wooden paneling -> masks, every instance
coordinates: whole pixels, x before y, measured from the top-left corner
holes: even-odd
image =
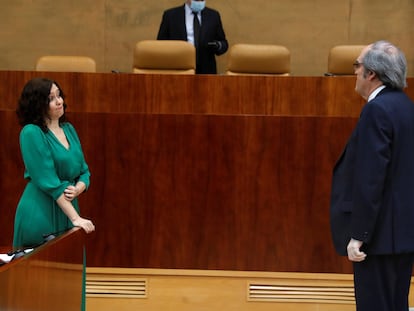
[[[0,71],[0,109],[15,110],[18,97],[25,83],[31,78],[38,76],[43,76],[55,79],[60,85],[67,96],[68,111],[75,112],[125,112],[185,114],[189,113],[204,114],[226,114],[291,115],[342,116],[358,117],[364,101],[354,90],[355,84],[355,77],[280,77],[258,76],[208,76],[151,75],[117,74],[58,73],[54,72],[46,73],[15,71]],[[414,95],[414,88],[408,90]]]
[[[332,272],[348,271],[330,247],[328,213],[331,169],[356,120],[349,118],[253,116],[114,114],[76,114],[71,117],[79,129],[86,155],[91,166],[93,186],[84,199],[83,206],[87,207],[87,214],[97,221],[97,231],[104,231],[89,240],[94,253],[89,256],[88,265],[133,267],[283,271]],[[102,134],[105,139],[98,140],[91,132]]]
[[[330,171],[345,141],[355,122],[353,118],[251,116],[120,114],[76,113],[68,115],[78,130],[92,174],[92,188],[80,198],[84,214],[96,221],[97,233],[89,240],[88,266],[103,266],[280,271],[340,272],[349,271],[330,246],[328,222]],[[2,167],[14,177],[23,171],[16,164],[10,165],[10,159],[19,159],[17,141],[6,144],[14,147],[3,153]],[[1,190],[17,201],[22,186],[4,181]],[[13,112],[1,111],[0,116],[3,121],[1,129],[9,127]],[[14,205],[8,200],[9,211],[13,210]],[[8,212],[9,222],[14,218]]]
[[[124,269],[114,268],[89,268],[87,272],[87,299],[87,311],[137,310],[154,311],[171,309],[183,311],[202,310],[255,311],[294,311],[298,310],[309,311],[348,311],[355,310],[352,275],[335,274],[327,274],[264,272],[193,270]],[[144,297],[127,297],[119,295],[116,285],[121,279],[127,284],[133,284],[135,279],[145,280],[146,288]],[[112,289],[108,288],[106,292],[94,294],[94,284],[98,280],[112,284]],[[254,288],[259,284],[266,289],[262,292]],[[259,294],[266,292],[265,297]],[[137,291],[139,287],[135,285]]]
[[[0,110],[15,110],[18,98],[25,83],[33,77],[42,76],[57,80],[66,95],[69,112],[121,112],[187,114],[219,114],[223,115],[240,114],[301,116],[343,116],[358,117],[364,101],[355,91],[355,77],[280,77],[258,76],[217,76],[145,75],[123,74],[69,73],[50,72],[46,73],[15,71],[0,71]],[[410,97],[414,99],[414,87],[410,87],[405,90]],[[414,85],[414,78],[407,78],[408,86]]]
[[[201,310],[260,311],[355,311],[355,306],[352,274],[298,273],[235,271],[188,270],[134,269],[116,268],[88,268],[87,273],[87,291],[87,311],[136,310],[155,311],[172,309],[183,311]],[[124,280],[127,284],[132,283],[134,279],[146,280],[145,297],[138,298],[121,296],[114,290],[99,294],[92,294],[93,288],[92,283],[96,280],[100,280],[115,284],[118,279]],[[414,291],[410,290],[409,298],[410,311],[414,305]],[[258,284],[262,289],[258,289]]]
[[[154,268],[349,273],[352,267],[345,259],[336,255],[331,244],[328,220],[331,170],[356,122],[363,102],[354,92],[354,78],[302,77],[235,77],[135,75],[121,74],[86,74],[52,73],[67,94],[68,116],[78,131],[92,174],[91,189],[80,197],[83,216],[93,218],[97,231],[88,242],[88,266]],[[19,129],[11,100],[19,94],[24,83],[37,72],[0,72],[0,135],[5,141],[0,148],[0,167],[3,173],[0,185],[0,207],[1,245],[11,244],[14,210],[24,185],[22,164],[18,143]]]

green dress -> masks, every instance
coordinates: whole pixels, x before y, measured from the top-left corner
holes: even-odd
[[[60,197],[68,185],[74,185],[79,181],[83,181],[88,188],[90,174],[87,163],[85,161],[79,138],[73,126],[69,123],[62,123],[62,127],[69,144],[69,148],[64,147],[51,131],[44,133],[38,126],[31,124],[24,126],[20,134],[20,146],[25,168],[24,177],[28,182],[21,197],[16,210],[14,228],[13,247],[36,246],[44,241],[44,235],[60,232],[73,227],[72,223],[57,204],[56,199]],[[72,203],[79,214],[78,200],[74,199]]]

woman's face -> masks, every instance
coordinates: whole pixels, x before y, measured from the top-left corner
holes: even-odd
[[[52,85],[49,96],[49,108],[48,115],[51,120],[59,120],[59,119],[64,113],[64,108],[63,103],[64,103],[63,99],[60,95],[60,91],[56,85],[52,83]]]

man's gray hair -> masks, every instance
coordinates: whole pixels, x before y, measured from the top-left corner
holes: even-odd
[[[375,72],[379,80],[383,82],[383,84],[389,87],[402,90],[407,86],[406,82],[407,62],[404,53],[399,48],[387,41],[378,41],[372,44],[370,48],[364,56],[362,60],[366,72]]]

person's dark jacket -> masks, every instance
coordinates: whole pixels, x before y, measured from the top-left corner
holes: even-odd
[[[196,73],[201,74],[216,74],[217,72],[215,55],[220,55],[224,53],[228,50],[228,43],[226,39],[219,13],[215,10],[206,7],[201,12],[201,17],[200,42],[196,52],[197,56]],[[157,37],[158,40],[180,40],[187,41],[187,35],[185,19],[185,6],[180,6],[166,10],[163,15],[159,30]]]
[[[346,248],[350,238],[363,241],[362,251],[374,255],[407,253],[414,252],[414,104],[403,91],[385,88],[372,100],[364,105],[359,121],[334,169],[333,175],[330,214],[332,238],[336,249],[339,254],[346,256],[347,252]]]

